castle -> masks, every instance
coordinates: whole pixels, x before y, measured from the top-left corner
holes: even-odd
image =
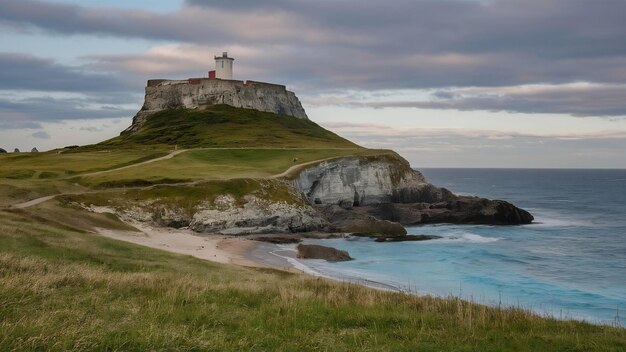
[[[305,111],[295,93],[288,91],[284,85],[247,80],[248,81],[232,80],[234,59],[225,52],[220,56],[215,56],[215,71],[208,71],[208,77],[179,80],[154,79],[148,80],[145,90],[145,98],[143,106],[133,119],[133,125],[126,131],[138,129],[149,115],[162,110],[183,108],[190,109],[202,109],[217,104],[225,104],[240,108],[246,108],[304,119],[308,119]]]

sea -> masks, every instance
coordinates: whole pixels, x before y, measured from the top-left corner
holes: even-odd
[[[535,218],[534,224],[519,226],[492,226],[440,224],[406,227],[409,234],[438,235],[441,239],[417,242],[378,243],[366,238],[349,238],[307,241],[349,251],[354,261],[332,263],[320,260],[299,260],[297,266],[314,274],[351,282],[374,283],[379,286],[421,295],[453,296],[492,306],[519,307],[559,319],[577,319],[599,324],[626,326],[626,170],[569,169],[419,169],[430,182],[459,194],[506,200],[531,212]]]

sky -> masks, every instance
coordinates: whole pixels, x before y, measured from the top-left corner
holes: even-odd
[[[132,117],[142,105],[145,81],[154,78],[182,79],[201,76],[214,67],[213,56],[226,51],[235,58],[234,78],[284,84],[298,95],[311,120],[366,147],[395,149],[416,167],[593,168],[626,168],[626,0],[283,0],[46,0],[0,0],[0,149],[47,150],[69,145],[94,143],[117,135],[131,123]]]

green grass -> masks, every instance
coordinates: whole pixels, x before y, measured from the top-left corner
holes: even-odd
[[[0,154],[0,206],[17,203],[31,199],[62,192],[73,192],[85,190],[83,186],[77,185],[73,178],[81,174],[117,168],[130,165],[162,156],[168,154],[164,148],[139,148],[135,149],[103,150],[99,151],[57,153],[57,151],[41,153]]]
[[[455,299],[439,299],[386,292],[287,273],[222,265],[104,238],[77,229],[87,223],[76,224],[73,219],[85,217],[74,209],[75,217],[59,215],[65,210],[52,208],[0,213],[0,351],[74,350],[91,351],[163,351],[436,351],[622,351],[626,349],[626,330],[575,322],[541,318],[522,310],[490,308]],[[94,218],[88,221],[93,226],[114,226],[115,219]]]
[[[175,183],[163,180],[177,180],[181,181],[241,178],[262,178],[282,173],[294,165],[322,159],[344,156],[361,156],[374,154],[379,155],[392,152],[388,151],[357,148],[355,149],[208,149],[192,150],[178,155],[173,158],[115,172],[83,177],[78,180],[80,184],[91,187],[107,187],[132,186],[143,180],[145,184],[162,183]]]
[[[311,121],[249,109],[236,108],[226,105],[217,105],[204,110],[165,110],[150,116],[139,131],[125,133],[120,136],[90,147],[98,149],[116,147],[127,147],[133,145],[177,145],[181,148],[224,147],[256,147],[315,148],[357,148],[357,145],[323,128]]]
[[[205,181],[192,185],[161,185],[150,188],[141,188],[122,190],[115,190],[111,192],[92,193],[77,195],[67,195],[59,198],[65,204],[69,205],[78,203],[88,205],[105,206],[124,209],[135,207],[141,208],[156,216],[164,210],[172,211],[182,210],[191,218],[201,204],[206,202],[213,203],[217,196],[229,194],[234,197],[238,205],[245,204],[244,196],[251,195],[269,201],[303,205],[305,201],[301,195],[294,193],[293,189],[281,180],[249,179],[235,179]]]
[[[166,150],[142,149],[124,149],[94,152],[74,152],[58,153],[54,151],[42,153],[23,153],[17,154],[13,153],[0,155],[0,178],[17,179],[43,178],[48,179],[118,168],[166,155]]]
[[[43,196],[67,192],[80,192],[90,188],[140,187],[155,184],[178,183],[193,180],[266,177],[284,171],[294,164],[293,159],[298,157],[298,163],[337,156],[352,155],[368,155],[382,152],[365,149],[326,130],[311,121],[252,110],[235,108],[225,105],[218,105],[202,111],[192,110],[169,110],[160,112],[150,117],[143,128],[133,133],[127,133],[99,144],[68,150],[59,150],[43,153],[0,154],[0,206],[18,203]],[[176,147],[181,148],[254,148],[254,150],[193,150],[171,159],[122,170],[89,176],[84,175],[136,164],[165,155]]]

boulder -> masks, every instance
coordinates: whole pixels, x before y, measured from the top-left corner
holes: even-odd
[[[37,148],[35,147],[31,149],[31,153],[38,153],[39,152]]]
[[[7,153],[6,150],[5,150],[1,148],[0,149],[0,154],[5,153]]]
[[[354,259],[351,258],[347,251],[340,250],[330,247],[323,246],[319,245],[303,244],[299,244],[297,247],[297,258],[306,259],[322,259],[333,262],[340,261],[346,261]]]
[[[15,148],[14,151],[14,153],[20,153],[20,150],[17,148]]]

